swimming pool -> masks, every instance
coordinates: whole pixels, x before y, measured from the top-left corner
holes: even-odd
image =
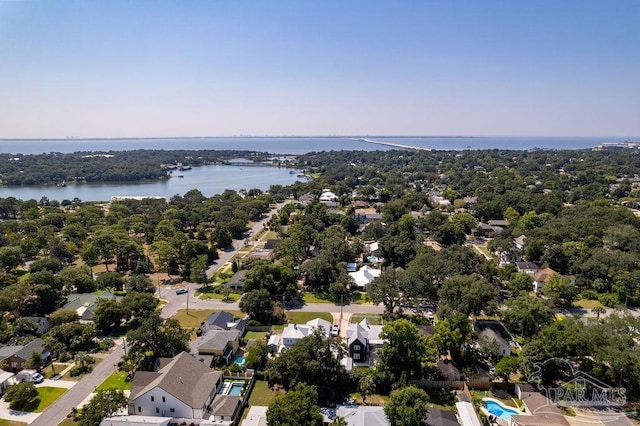
[[[506,420],[511,420],[511,415],[518,415],[522,413],[512,408],[509,408],[497,401],[489,399],[485,399],[483,402],[486,408],[489,413]]]
[[[245,363],[245,357],[243,356],[239,356],[235,359],[235,363],[241,366]]]
[[[227,395],[234,396],[241,396],[242,394],[243,389],[244,385],[241,383],[233,383],[230,387],[228,391]]]

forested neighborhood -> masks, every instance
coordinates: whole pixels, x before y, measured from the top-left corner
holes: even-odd
[[[550,389],[576,393],[575,377],[581,376],[580,399],[598,397],[614,424],[631,424],[640,394],[640,215],[640,156],[637,149],[612,150],[356,151],[312,152],[290,160],[314,180],[289,186],[231,191],[206,198],[196,189],[169,199],[67,200],[0,198],[0,279],[2,392],[10,410],[39,414],[32,424],[46,424],[47,406],[54,407],[98,370],[108,378],[90,389],[91,397],[68,412],[63,424],[96,425],[152,424],[251,425],[476,425],[573,425],[586,414],[574,397],[552,401]],[[157,179],[163,163],[199,165],[249,155],[245,152],[164,152],[128,154],[127,170],[149,170],[141,174],[125,171],[116,180]],[[4,184],[30,184],[62,181],[81,173],[66,156],[69,172],[48,176],[34,172],[18,181],[18,166],[30,161],[41,170],[59,170],[57,156],[0,160],[12,166],[1,176]],[[40,384],[19,373],[33,370],[44,377]],[[513,412],[507,416],[496,415],[495,404]],[[538,411],[541,399],[553,409]]]

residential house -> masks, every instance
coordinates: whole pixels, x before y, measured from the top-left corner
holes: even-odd
[[[244,333],[246,328],[246,319],[235,320],[233,314],[223,311],[212,313],[200,326],[203,335],[212,330],[239,330],[241,337]]]
[[[191,353],[200,356],[205,355],[223,357],[227,366],[234,361],[234,356],[239,348],[239,344],[241,332],[235,329],[231,330],[219,330],[213,329],[190,343]]]
[[[378,406],[350,406],[339,405],[334,409],[321,408],[325,423],[330,423],[337,417],[343,418],[348,426],[389,426],[390,424],[384,412],[384,407]]]
[[[460,401],[455,403],[459,421],[462,426],[483,426],[474,407],[471,402],[464,401]]]
[[[353,200],[351,204],[354,208],[359,209],[365,209],[369,207],[370,206],[369,202],[362,200]]]
[[[534,279],[533,284],[533,289],[535,293],[541,292],[544,286],[552,277],[556,275],[560,275],[559,273],[550,268],[545,268],[536,272],[533,276]],[[575,283],[575,276],[562,276],[570,280],[571,284]]]
[[[187,419],[203,419],[209,417],[211,406],[217,391],[223,386],[223,373],[212,369],[204,365],[186,352],[183,352],[172,358],[161,359],[157,370],[152,372],[139,371],[135,374],[128,404],[128,413],[131,415],[180,418]]]
[[[330,335],[331,324],[325,320],[320,318],[316,318],[309,321],[305,324],[290,324],[285,327],[282,334],[282,343],[283,347],[288,349],[301,339],[312,334],[316,330],[322,330],[322,334],[328,338]]]
[[[0,395],[3,395],[11,384],[11,380],[15,375],[15,374],[11,372],[1,371],[0,369]]]
[[[357,270],[357,263],[353,262],[349,262],[348,264],[347,262],[347,272],[356,272]]]
[[[37,338],[27,344],[23,345],[5,346],[0,348],[0,362],[5,366],[3,367],[6,371],[10,371],[16,373],[26,368],[26,366],[32,359],[34,353],[38,354],[41,360],[41,365],[46,365],[51,361],[51,352],[45,351],[43,339]]]
[[[512,416],[512,425],[517,426],[568,426],[569,423],[562,414],[559,408],[550,400],[545,396],[537,392],[532,392],[521,392],[522,397],[521,399],[525,407],[528,414],[518,415]]]
[[[459,426],[456,416],[454,412],[442,410],[432,407],[430,407],[428,411],[425,423],[428,426]]]
[[[107,288],[102,294],[92,293],[70,294],[67,298],[67,302],[63,308],[75,310],[80,317],[79,322],[84,323],[88,323],[93,322],[93,316],[94,312],[97,307],[99,300],[104,299],[119,300],[123,297],[115,295]]]
[[[382,346],[384,342],[381,336],[382,332],[382,325],[371,325],[365,317],[360,323],[351,323],[346,331],[346,338],[350,358],[356,363],[362,363],[367,364],[371,363],[373,356],[373,352]]]
[[[479,222],[477,226],[476,231],[480,236],[488,238],[497,236],[501,234],[504,230],[502,227],[491,225],[481,222]]]
[[[263,248],[265,249],[263,250],[272,250],[279,244],[281,240],[277,239],[268,239],[265,243]]]
[[[523,250],[525,246],[527,238],[525,235],[522,235],[514,239],[514,244],[518,250]]]
[[[336,203],[338,200],[338,196],[332,192],[328,189],[325,188],[321,194],[319,199],[320,203],[326,204],[330,207],[334,207],[338,204]]]
[[[306,206],[312,202],[315,198],[315,197],[313,194],[309,193],[305,193],[298,198],[298,201],[301,205]]]
[[[540,270],[539,266],[532,262],[528,262],[520,261],[521,262],[516,262],[516,267],[518,271],[518,272],[522,272],[527,274],[533,276]]]
[[[382,214],[380,213],[358,213],[358,215],[357,215],[359,219],[362,224],[368,224],[374,222],[380,222],[382,219]]]
[[[226,286],[232,290],[241,290],[244,288],[244,284],[246,277],[246,270],[240,270],[234,274],[229,280]]]
[[[461,373],[458,367],[450,360],[446,359],[442,359],[437,362],[436,366],[442,376],[448,381],[461,381]]]
[[[214,398],[211,408],[210,415],[211,413],[210,420],[213,424],[223,424],[228,421],[230,423],[237,415],[241,407],[242,400],[241,396],[225,395],[218,394]]]
[[[37,335],[41,335],[50,330],[51,324],[48,318],[46,317],[28,316],[30,317],[21,317],[34,324],[38,327],[36,331]]]
[[[161,417],[143,416],[128,415],[124,416],[116,416],[103,418],[99,426],[169,426],[174,418],[170,417]]]
[[[362,288],[366,291],[367,286],[376,278],[380,276],[382,271],[380,269],[376,269],[372,268],[367,265],[363,265],[358,271],[354,272],[349,272],[349,275],[352,279],[355,285]]]
[[[478,335],[478,339],[485,339],[489,341],[494,341],[498,346],[498,354],[500,357],[505,356],[511,356],[511,338],[508,332],[501,322],[497,321],[475,321],[473,325],[475,333]]]
[[[504,228],[505,228],[509,226],[508,220],[504,219],[492,219],[494,220],[489,220],[487,221],[488,225],[493,226]]]

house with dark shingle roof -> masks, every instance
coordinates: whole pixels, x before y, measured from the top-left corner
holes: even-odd
[[[41,359],[42,365],[46,365],[50,361],[51,353],[45,350],[43,339],[37,338],[25,345],[5,346],[0,349],[0,362],[2,362],[4,370],[16,373],[24,369],[26,364],[32,359],[33,353],[37,353]]]
[[[153,372],[139,371],[135,373],[127,410],[130,415],[149,416],[163,416],[187,419],[201,419],[209,417],[213,400],[218,390],[222,388],[223,380],[223,373],[209,368],[186,352],[183,352],[173,358],[161,360],[159,364],[159,369]]]
[[[219,394],[215,396],[211,409],[211,416],[213,421],[218,421],[222,422],[227,421],[232,421],[235,417],[241,405],[242,398],[240,396],[226,395],[221,395]]]

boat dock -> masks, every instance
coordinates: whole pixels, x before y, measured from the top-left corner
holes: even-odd
[[[351,138],[354,140],[368,143],[381,145],[388,146],[396,148],[408,150],[425,151],[431,151],[431,149],[429,148],[400,144],[391,142],[377,141],[372,140],[365,138]]]

